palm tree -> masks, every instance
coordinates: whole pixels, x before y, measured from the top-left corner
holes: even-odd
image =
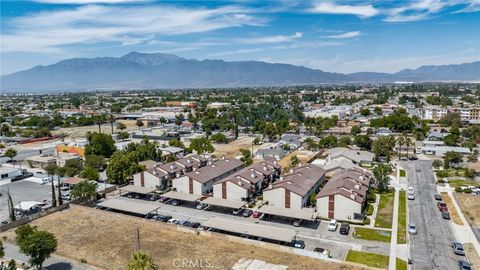
[[[405,143],[405,139],[404,137],[400,137],[397,139],[398,147],[398,157],[400,161],[401,159],[401,153],[402,147]]]
[[[58,204],[61,205],[63,204],[63,200],[61,195],[61,186],[60,177],[63,177],[65,174],[65,168],[63,167],[56,166],[56,171],[54,172],[58,175],[57,180],[58,198]]]
[[[411,138],[407,137],[405,139],[405,143],[407,147],[407,159],[408,161],[409,146],[410,146],[412,142]]]
[[[44,169],[47,173],[48,176],[50,176],[51,183],[52,199],[52,207],[58,206],[57,205],[54,183],[53,179],[53,175],[54,175],[57,169],[57,166],[54,164],[50,164],[45,167],[44,168]]]
[[[97,115],[93,118],[95,118],[95,121],[98,126],[99,130],[99,133],[101,133],[101,125],[103,122],[105,118],[104,115]]]
[[[146,253],[140,250],[137,250],[133,255],[133,257],[129,262],[127,266],[127,270],[157,270],[158,266],[154,263],[151,257]]]

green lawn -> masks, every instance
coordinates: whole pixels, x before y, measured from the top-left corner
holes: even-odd
[[[354,230],[353,236],[358,239],[370,240],[375,241],[386,242],[390,242],[391,240],[391,232],[389,231],[381,230],[377,230],[368,228],[364,228],[356,227]]]
[[[406,171],[402,169],[400,171],[400,177],[406,177]]]
[[[381,194],[378,208],[377,215],[375,221],[375,227],[386,228],[392,228],[393,208],[394,192],[389,192],[387,193],[383,193]]]
[[[451,179],[453,180],[448,180],[449,185],[452,187],[456,188],[462,186],[480,186],[479,183],[479,182],[465,180],[455,179]]]
[[[396,258],[396,270],[407,270],[408,268],[407,266],[407,262],[398,258]]]
[[[397,242],[399,244],[405,244],[406,242],[406,218],[407,220],[406,213],[406,192],[404,191],[400,191],[399,194],[399,206],[398,221]]]
[[[366,265],[370,267],[380,268],[387,269],[388,267],[389,261],[389,257],[387,256],[378,254],[359,251],[349,250],[346,257],[346,261],[348,261]]]

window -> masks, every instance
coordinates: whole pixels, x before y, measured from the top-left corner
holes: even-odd
[[[8,174],[2,174],[1,177],[1,179],[7,178],[8,176]]]

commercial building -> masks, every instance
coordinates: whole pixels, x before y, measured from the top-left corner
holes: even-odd
[[[219,160],[210,165],[200,168],[183,176],[176,178],[172,180],[173,187],[176,191],[181,192],[200,195],[205,194],[210,194],[213,190],[213,185],[217,182],[234,173],[240,170],[243,166],[243,162],[239,160],[231,158],[224,158],[226,159]]]
[[[319,217],[341,220],[353,220],[361,216],[362,211],[366,202],[366,196],[372,177],[370,173],[355,168],[352,168],[341,171],[332,177],[319,192],[316,198],[317,201],[316,206]]]
[[[312,194],[316,193],[320,186],[325,181],[325,170],[315,165],[310,164],[294,168],[280,179],[279,181],[275,182],[263,191],[263,200],[268,202],[270,206],[296,209],[300,209],[307,206],[309,203],[309,199]]]

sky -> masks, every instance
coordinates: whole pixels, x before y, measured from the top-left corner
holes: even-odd
[[[406,68],[416,68],[422,65],[456,64],[480,60],[480,0],[354,1],[289,0],[267,1],[166,1],[144,0],[1,0],[0,74],[8,74],[40,65],[49,65],[64,59],[88,57],[118,57],[133,51],[150,53],[161,52],[199,60],[208,59],[222,59],[228,61],[254,60],[299,65],[326,71],[347,73],[363,71],[396,72]]]

